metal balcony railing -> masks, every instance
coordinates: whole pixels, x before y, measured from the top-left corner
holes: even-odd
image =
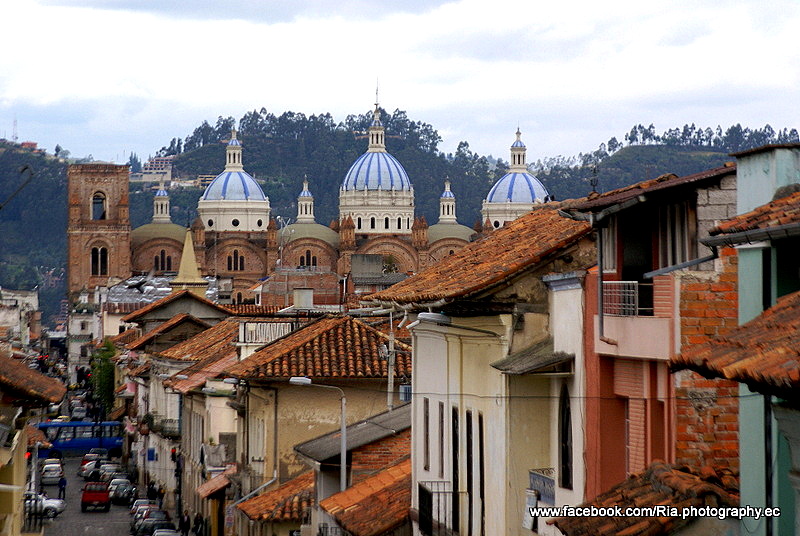
[[[419,527],[420,533],[426,536],[458,536],[456,525],[459,520],[459,507],[458,492],[453,492],[451,481],[423,481],[418,483]]]
[[[653,284],[634,281],[603,281],[603,314],[614,316],[653,316]]]

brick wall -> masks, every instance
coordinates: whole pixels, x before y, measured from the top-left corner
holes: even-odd
[[[410,455],[411,428],[409,428],[396,434],[352,450],[351,455],[351,486],[405,457]]]
[[[738,417],[738,384],[732,381],[706,379],[691,371],[686,370],[676,373],[676,462],[700,467],[708,465],[739,469]],[[717,272],[696,273],[691,271],[680,278],[680,338],[681,348],[706,342],[710,337],[722,334],[738,324],[737,257],[734,248],[725,248],[720,251],[720,257],[717,261]]]

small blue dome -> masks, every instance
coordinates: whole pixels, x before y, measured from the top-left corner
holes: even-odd
[[[522,203],[545,202],[550,201],[550,196],[543,184],[534,176],[528,173],[513,172],[507,174],[496,182],[487,195],[486,201],[493,203],[503,203],[507,202]]]
[[[237,139],[236,138],[232,138],[228,143],[227,145],[230,146],[241,146],[241,142]]]
[[[263,201],[267,199],[261,188],[251,175],[243,171],[225,171],[216,177],[206,189],[201,199],[204,200],[252,200]]]
[[[392,156],[385,152],[367,152],[357,159],[350,168],[341,186],[342,190],[387,190],[410,191],[412,187],[406,172],[400,163]]]
[[[155,197],[168,197],[168,194],[164,189],[160,189],[156,192]]]
[[[448,190],[446,190],[442,193],[441,198],[453,198],[455,197],[452,191]]]
[[[313,196],[310,191],[306,190],[303,190],[299,195],[299,197],[313,197]]]
[[[520,140],[518,139],[513,143],[511,147],[513,148],[516,147],[526,147],[524,143]]]

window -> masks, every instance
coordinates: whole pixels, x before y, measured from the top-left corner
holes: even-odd
[[[439,465],[438,473],[439,478],[444,478],[444,453],[445,431],[445,412],[444,403],[440,401],[439,405]]]
[[[172,265],[171,256],[167,255],[165,250],[162,249],[158,255],[154,257],[154,271],[169,271],[172,269]]]
[[[208,227],[213,227],[213,221],[214,220],[210,219],[207,221]]]
[[[483,414],[479,412],[478,415],[478,444],[479,466],[479,488],[480,510],[480,517],[481,535],[485,534],[485,461],[484,438],[484,423]]]
[[[228,271],[244,271],[245,267],[244,256],[239,254],[238,250],[234,250],[231,255],[227,255],[227,265]]]
[[[371,217],[370,220],[370,229],[375,229],[376,227],[376,221],[375,217]]]
[[[389,229],[389,218],[387,217],[385,217],[384,225],[387,230]]]
[[[472,536],[473,516],[473,480],[474,476],[473,457],[473,425],[472,412],[467,410],[465,416],[465,430],[466,452],[466,482],[467,504],[467,535]]]
[[[240,225],[240,221],[237,219],[233,219],[232,222],[232,226],[234,227],[238,227]]]
[[[687,200],[659,207],[659,268],[671,266],[693,259],[696,254],[695,248],[696,236],[696,228],[693,208]]]
[[[362,221],[361,217],[358,217],[357,220],[357,228],[360,229],[362,228]]]
[[[612,216],[608,221],[607,225],[601,229],[603,246],[602,257],[603,255],[603,272],[616,272],[617,266],[617,245],[616,241],[617,231],[617,222],[616,218]]]
[[[559,485],[563,488],[568,489],[572,489],[572,443],[570,402],[568,390],[566,384],[562,384],[559,402]]]
[[[258,219],[257,221],[257,225],[258,227],[262,227],[263,223],[263,220],[262,219]]]
[[[423,400],[423,460],[424,470],[428,471],[430,468],[430,427],[429,404],[429,400],[426,396]]]
[[[107,206],[106,202],[107,200],[105,194],[101,192],[98,192],[93,195],[92,200],[92,209],[91,220],[103,220],[107,219]]]
[[[459,477],[459,451],[460,447],[459,434],[459,420],[458,407],[452,406],[451,429],[451,441],[452,463],[452,494],[451,501],[452,505],[451,514],[451,519],[457,524],[460,517],[459,491],[460,486]]]
[[[400,217],[398,217],[397,220],[397,229],[399,230],[401,229],[402,221]]]
[[[96,276],[108,275],[108,255],[106,247],[93,247],[90,255],[91,271],[91,275]]]

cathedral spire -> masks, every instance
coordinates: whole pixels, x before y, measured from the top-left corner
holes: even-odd
[[[521,132],[518,125],[516,133],[516,139],[511,147],[511,159],[510,172],[520,172],[524,173],[527,172],[526,155],[526,146],[521,140]]]
[[[368,152],[386,152],[385,141],[385,130],[380,119],[380,109],[378,99],[378,90],[376,87],[376,99],[375,108],[373,114],[373,120],[368,129],[369,141]]]
[[[207,281],[201,277],[197,263],[192,238],[192,232],[187,228],[178,275],[169,283],[174,292],[187,289],[198,296],[205,298],[205,291],[208,285]]]
[[[303,183],[303,188],[298,197],[298,210],[296,222],[299,223],[315,223],[314,210],[314,199],[312,194],[309,190],[309,185],[307,180],[305,177]]]
[[[446,179],[444,185],[445,189],[440,197],[440,211],[438,223],[457,223],[455,208],[455,198],[450,188],[450,181]]]
[[[243,171],[242,154],[242,147],[241,143],[237,138],[237,131],[234,129],[231,130],[231,138],[226,149],[226,162],[225,171],[230,172]]]

